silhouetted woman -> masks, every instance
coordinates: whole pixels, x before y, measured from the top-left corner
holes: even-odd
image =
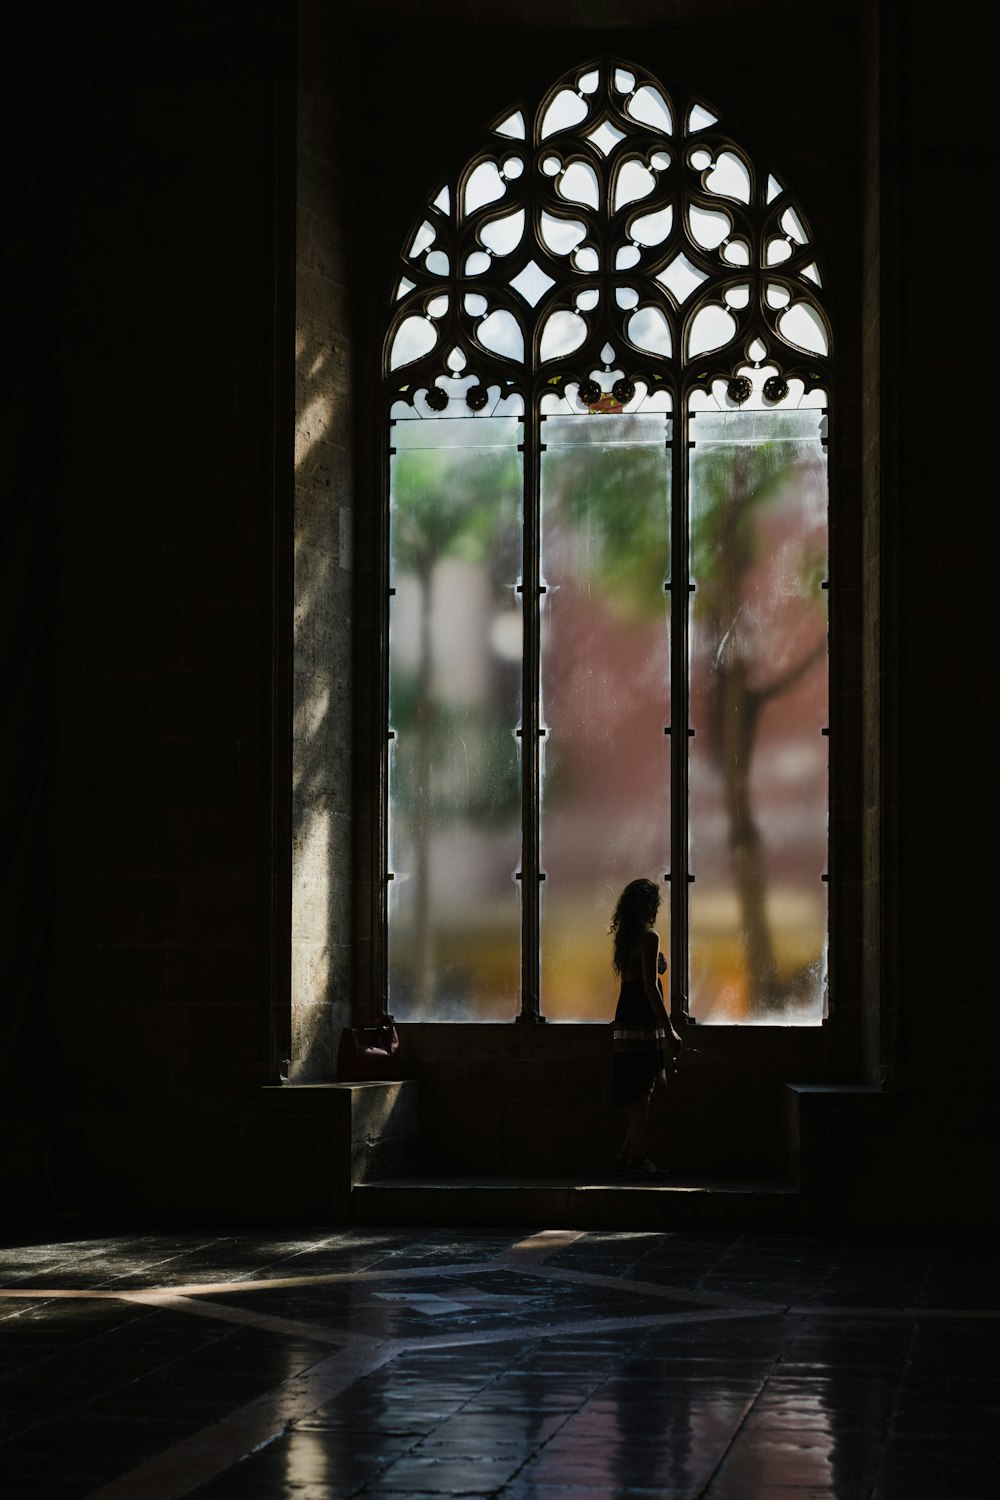
[[[613,1028],[613,1097],[616,1105],[625,1107],[628,1122],[625,1138],[615,1165],[615,1174],[642,1180],[668,1175],[645,1155],[650,1100],[657,1085],[665,1088],[668,1058],[683,1045],[666,1012],[659,976],[667,970],[654,926],[660,902],[658,886],[647,879],[635,879],[625,887],[614,910],[610,930],[614,940],[613,967],[622,980]]]

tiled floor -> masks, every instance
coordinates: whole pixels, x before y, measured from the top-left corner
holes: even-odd
[[[357,1229],[296,1234],[125,1236],[0,1250],[0,1488],[6,1500],[62,1500],[91,1495],[114,1500],[259,1500],[461,1495],[519,1500],[703,1497],[707,1500],[977,1500],[997,1494],[1000,1474],[1000,1279],[992,1246],[983,1240],[706,1233],[458,1233]]]

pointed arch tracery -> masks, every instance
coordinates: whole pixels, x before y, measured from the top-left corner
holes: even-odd
[[[515,390],[529,401],[541,391],[572,395],[582,410],[596,400],[612,367],[625,405],[665,384],[677,397],[724,375],[733,383],[728,399],[739,406],[754,392],[768,405],[814,389],[826,380],[832,342],[820,264],[804,212],[782,181],[702,100],[682,89],[669,89],[633,65],[602,63],[573,70],[535,104],[524,104],[496,122],[481,150],[427,202],[403,251],[385,347],[386,380],[392,398],[441,404],[459,380],[472,410]]]

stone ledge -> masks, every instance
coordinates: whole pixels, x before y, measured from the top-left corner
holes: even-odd
[[[552,1228],[666,1229],[700,1225],[706,1227],[791,1228],[799,1222],[800,1197],[790,1184],[775,1182],[684,1180],[661,1183],[603,1182],[592,1179],[412,1178],[401,1181],[372,1181],[357,1185],[353,1194],[354,1222],[371,1224],[485,1226],[513,1225]]]
[[[893,1127],[898,1097],[874,1084],[788,1084],[783,1088],[789,1178],[801,1194],[806,1214],[812,1222],[847,1222],[851,1219],[852,1180],[859,1163],[872,1150],[873,1138]]]
[[[282,1122],[293,1136],[288,1148],[298,1153],[296,1178],[299,1184],[315,1184],[304,1189],[309,1202],[299,1207],[338,1222],[350,1221],[352,1189],[374,1176],[383,1178],[415,1168],[418,1127],[419,1084],[412,1080],[355,1083],[301,1083],[265,1086],[261,1091],[263,1112],[271,1119]]]

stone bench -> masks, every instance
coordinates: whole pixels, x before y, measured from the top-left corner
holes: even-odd
[[[417,1165],[418,1125],[418,1083],[413,1080],[380,1082],[287,1084],[262,1088],[263,1108],[269,1123],[282,1137],[283,1182],[287,1191],[287,1213],[323,1222],[348,1223],[352,1216],[351,1198],[354,1187],[369,1180],[391,1178],[413,1172]]]

